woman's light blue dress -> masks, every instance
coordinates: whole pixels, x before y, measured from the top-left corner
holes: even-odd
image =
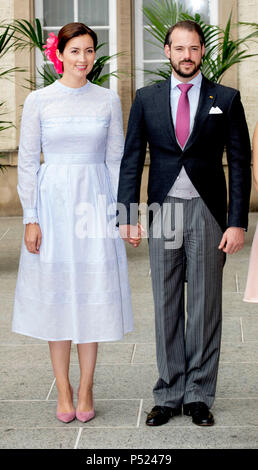
[[[120,165],[124,143],[121,107],[118,95],[114,92],[88,82],[80,88],[70,88],[57,81],[45,88],[31,92],[25,101],[22,118],[18,162],[18,192],[23,209],[23,223],[38,222],[42,233],[42,240],[39,254],[30,253],[22,240],[21,253],[14,300],[13,331],[48,341],[67,340],[78,343],[120,340],[127,333],[133,330],[133,320],[126,254],[124,243],[115,224],[116,200]],[[44,163],[39,164],[42,150]]]

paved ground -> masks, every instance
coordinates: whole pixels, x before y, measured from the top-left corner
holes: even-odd
[[[65,449],[190,449],[208,448],[213,449],[258,449],[258,304],[247,304],[242,301],[247,272],[251,241],[258,218],[258,214],[250,214],[250,228],[247,235],[245,248],[237,255],[229,256],[224,272],[224,303],[223,336],[216,400],[213,407],[216,423],[212,428],[200,428],[194,425],[189,417],[176,417],[163,427],[153,429],[145,425],[146,413],[153,407],[152,388],[157,378],[155,354],[154,317],[147,245],[146,239],[138,249],[127,248],[135,318],[135,330],[119,343],[106,343],[100,344],[95,377],[95,395],[96,418],[87,425],[77,421],[64,425],[55,418],[56,404],[56,392],[47,343],[12,333],[11,328],[12,308],[23,228],[21,217],[0,218],[0,356],[1,370],[0,407],[0,448],[19,449]],[[75,346],[73,346],[70,371],[73,387],[77,387],[79,371]]]

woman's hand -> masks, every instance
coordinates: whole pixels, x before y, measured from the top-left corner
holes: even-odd
[[[39,254],[39,249],[41,244],[42,236],[41,230],[39,224],[35,223],[26,224],[24,239],[25,243],[27,249],[30,253]]]

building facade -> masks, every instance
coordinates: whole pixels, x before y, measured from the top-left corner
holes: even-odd
[[[134,98],[136,89],[148,83],[150,76],[144,73],[145,69],[154,70],[166,60],[163,49],[149,43],[150,37],[147,30],[142,8],[151,4],[152,0],[0,0],[0,22],[9,23],[16,19],[40,19],[45,39],[51,31],[57,33],[62,25],[72,21],[80,21],[89,25],[98,33],[99,43],[104,43],[101,49],[101,55],[105,54],[112,55],[122,51],[122,54],[112,59],[106,67],[110,71],[119,71],[119,79],[112,77],[106,85],[118,92],[122,104],[125,133],[131,105]],[[39,78],[36,70],[42,66],[42,58],[40,53],[27,50],[11,51],[2,58],[0,66],[2,70],[14,67],[21,67],[27,71],[14,73],[10,81],[1,77],[0,88],[0,103],[5,102],[6,119],[16,125],[1,133],[0,138],[0,152],[5,156],[0,162],[7,165],[7,171],[0,172],[0,216],[22,215],[22,210],[17,192],[17,154],[19,139],[19,128],[23,102],[30,90],[25,87],[26,79]],[[181,0],[185,7],[192,12],[200,12],[207,22],[225,27],[231,11],[233,22],[258,22],[258,0]],[[232,67],[225,75],[222,83],[239,89],[245,109],[250,135],[252,137],[258,114],[257,78],[258,60],[256,56]],[[144,170],[141,199],[145,202],[148,171],[148,157]],[[250,210],[258,210],[258,196],[252,191]],[[245,26],[234,28],[233,33],[235,37],[247,31]],[[250,46],[250,53],[256,53],[257,43],[252,42]],[[226,174],[227,166],[225,157],[224,162]]]

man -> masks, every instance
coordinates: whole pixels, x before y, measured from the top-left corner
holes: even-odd
[[[221,336],[222,273],[226,255],[236,253],[244,245],[244,232],[247,228],[250,191],[250,144],[247,126],[239,92],[234,89],[210,82],[200,72],[201,62],[205,52],[204,35],[199,25],[191,21],[182,21],[169,29],[165,41],[165,54],[170,60],[173,72],[168,80],[138,90],[130,115],[123,159],[121,164],[118,201],[126,207],[126,219],[122,214],[119,220],[121,236],[136,247],[140,240],[137,225],[137,211],[131,210],[139,200],[141,178],[145,157],[146,143],[149,142],[150,160],[148,191],[149,210],[159,203],[160,211],[154,211],[154,219],[150,220],[149,247],[155,310],[156,347],[159,378],[153,390],[155,405],[147,417],[146,424],[152,426],[164,424],[173,416],[181,414],[182,410],[198,425],[209,426],[215,424],[210,408],[214,401],[217,376]],[[229,176],[229,205],[227,222],[227,192],[222,163],[223,150],[226,145]],[[185,274],[187,275],[187,325],[185,330],[184,286]],[[167,220],[171,220],[175,235],[174,240],[167,232]],[[162,234],[158,235],[157,225],[161,220],[165,223]],[[134,234],[129,233],[130,226],[134,226]],[[180,236],[182,243],[176,243]]]

